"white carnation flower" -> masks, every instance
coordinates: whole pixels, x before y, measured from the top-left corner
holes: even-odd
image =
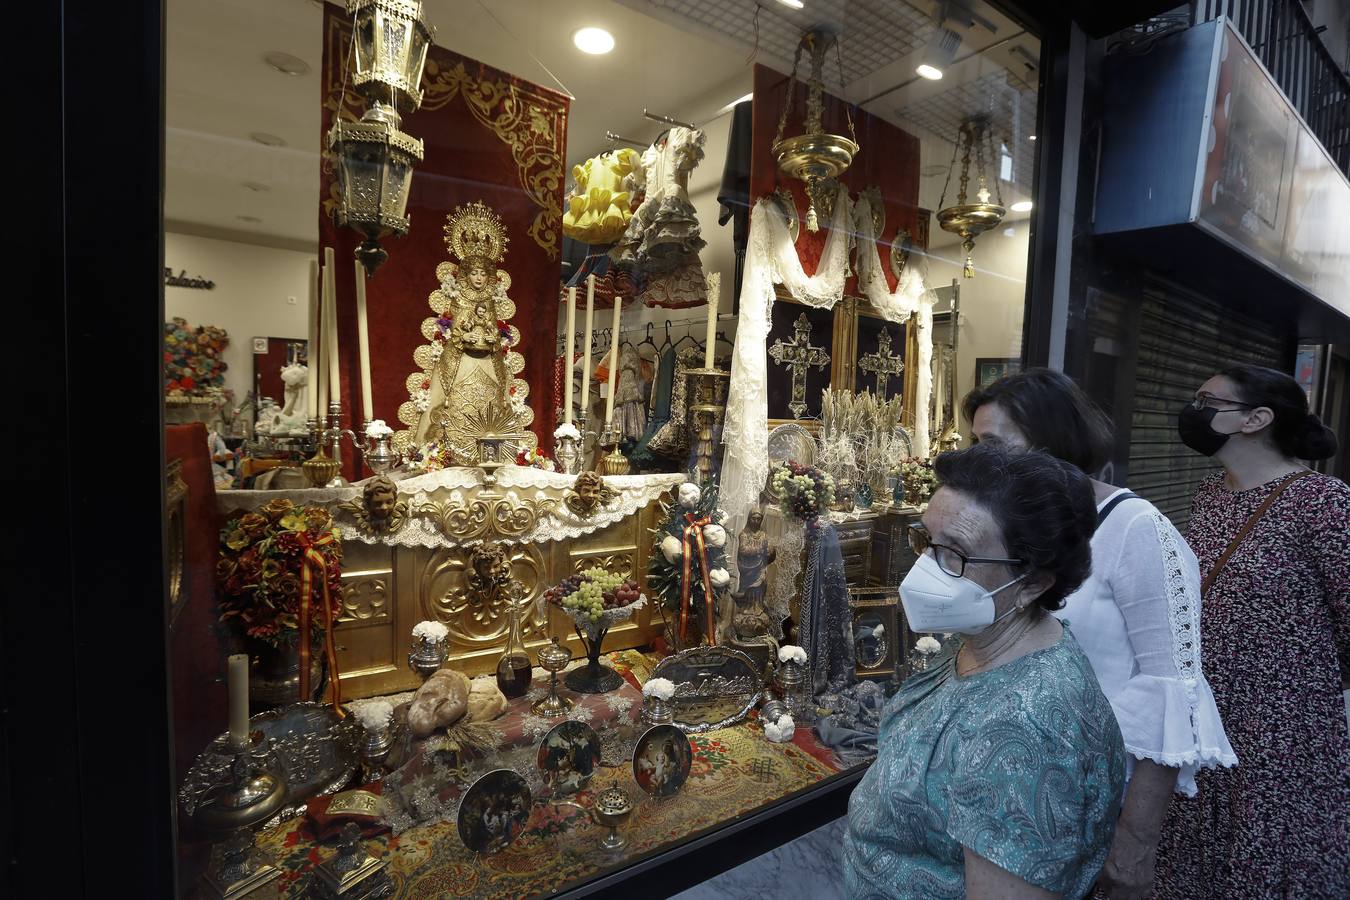
[[[386,437],[393,434],[393,429],[386,424],[384,420],[377,419],[369,422],[366,427],[366,435],[372,438]]]
[[[434,620],[424,620],[415,625],[412,631],[414,637],[426,639],[435,642],[443,641],[448,637],[449,629],[445,624]]]
[[[782,715],[774,722],[764,722],[764,729],[765,735],[768,740],[781,743],[790,741],[795,731],[795,723],[790,715]]]
[[[791,661],[803,665],[807,663],[807,655],[804,649],[796,645],[784,645],[779,648],[778,656],[780,663],[785,663]]]
[[[574,424],[568,423],[564,423],[555,428],[554,437],[558,439],[566,437],[579,440],[580,438],[580,433],[578,429]]]
[[[353,713],[367,731],[377,731],[388,725],[393,713],[393,705],[387,700],[378,699],[365,702],[354,708]]]
[[[714,589],[721,589],[726,587],[730,582],[730,576],[727,570],[723,568],[715,568],[709,571],[709,581]]]
[[[930,635],[924,635],[916,641],[916,648],[920,653],[927,654],[937,653],[941,648],[941,644],[937,639]]]
[[[678,500],[681,507],[688,509],[692,509],[696,508],[701,498],[701,490],[698,485],[691,482],[687,482],[680,485],[678,492]]]
[[[645,697],[656,697],[664,701],[669,701],[674,697],[675,687],[673,682],[664,678],[651,678],[643,685],[642,692]]]
[[[682,557],[683,551],[682,541],[678,538],[672,535],[668,535],[661,541],[660,548],[662,553],[669,563],[673,564]]]
[[[721,525],[711,524],[704,528],[703,532],[705,543],[710,547],[717,548],[721,548],[725,546],[727,542],[727,532]]]

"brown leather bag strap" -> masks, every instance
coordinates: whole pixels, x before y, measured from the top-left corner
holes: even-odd
[[[1241,529],[1228,545],[1203,581],[1201,592],[1203,598],[1207,595],[1214,582],[1231,557],[1250,534],[1274,502],[1288,487],[1301,478],[1313,474],[1311,471],[1307,470],[1289,475],[1272,490],[1268,496],[1246,521]]]

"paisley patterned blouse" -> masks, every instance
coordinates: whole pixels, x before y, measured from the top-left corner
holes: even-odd
[[[1057,643],[994,669],[963,677],[956,674],[955,655],[961,642],[954,640],[928,671],[910,678],[882,712],[878,757],[851,796],[844,848],[845,894],[851,898],[960,898],[965,896],[963,845],[1029,883],[1072,899],[1086,896],[1105,862],[1118,814],[1124,783],[1125,754],[1117,723],[1082,650],[1067,629]]]

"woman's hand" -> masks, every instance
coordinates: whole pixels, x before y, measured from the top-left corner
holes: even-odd
[[[1154,878],[1157,849],[1157,832],[1150,836],[1139,836],[1122,820],[1116,831],[1108,857],[1099,879],[1098,886],[1108,900],[1142,900],[1151,894]]]

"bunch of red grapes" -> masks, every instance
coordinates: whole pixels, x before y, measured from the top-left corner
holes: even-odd
[[[625,607],[636,601],[641,594],[637,584],[632,578],[625,578],[600,568],[595,567],[570,576],[557,585],[548,589],[544,595],[547,602],[565,610],[586,616],[592,621],[598,621],[605,610]]]

